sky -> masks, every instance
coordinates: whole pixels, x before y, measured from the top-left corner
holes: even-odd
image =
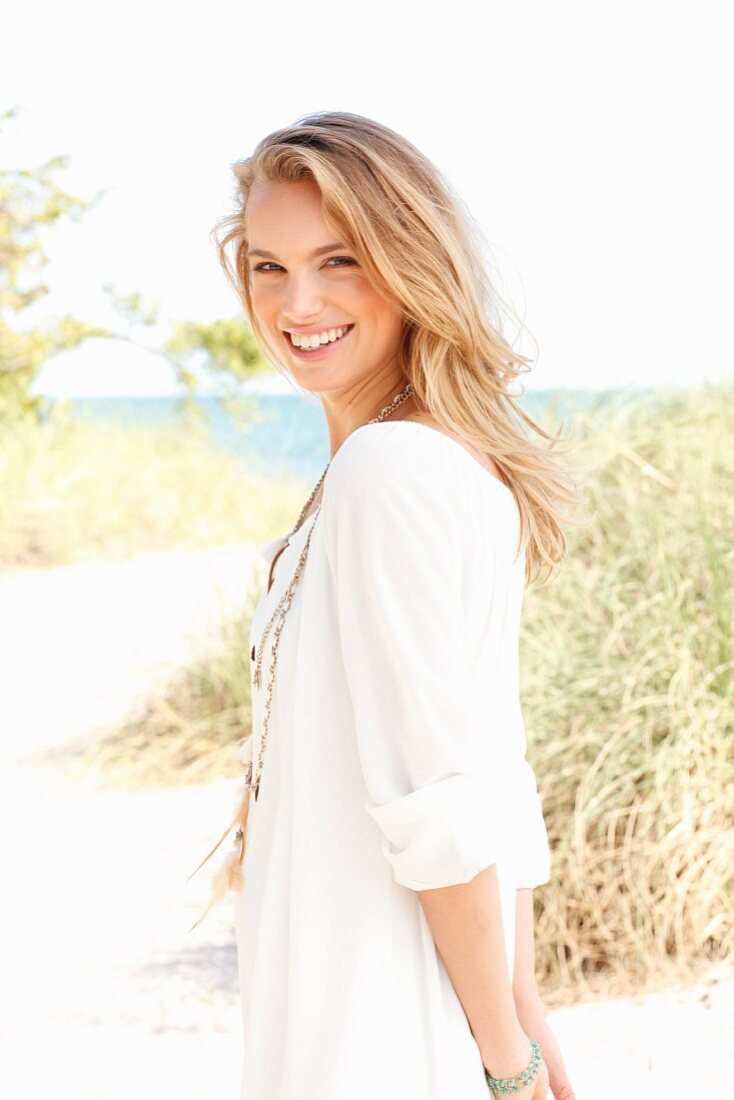
[[[0,109],[21,108],[0,134],[3,165],[30,169],[61,153],[71,161],[55,178],[63,188],[86,198],[107,191],[94,210],[43,235],[49,262],[43,277],[51,292],[17,319],[24,326],[70,311],[89,322],[116,325],[103,285],[159,303],[162,325],[139,340],[149,343],[176,319],[208,321],[241,314],[208,237],[216,219],[232,209],[232,163],[248,154],[262,136],[312,110],[342,109],[373,117],[403,134],[432,159],[465,200],[492,245],[497,287],[529,327],[516,346],[535,360],[524,389],[688,386],[734,378],[729,326],[734,236],[730,201],[734,190],[728,136],[734,85],[722,4],[618,0],[614,5],[519,0],[348,4],[331,1],[184,5],[135,0],[115,6],[70,2],[17,6],[5,23],[13,43],[0,72]],[[93,341],[44,365],[36,391],[52,394],[147,394],[173,392],[171,370],[159,356],[126,342]],[[273,369],[270,391],[289,391]]]

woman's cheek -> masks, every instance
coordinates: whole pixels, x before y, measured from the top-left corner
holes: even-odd
[[[368,298],[370,294],[370,290],[363,277],[356,275],[356,273],[349,274],[345,273],[340,279],[338,285],[338,292],[343,301],[348,301],[356,304],[365,302]]]
[[[276,307],[278,298],[276,287],[254,287],[251,294],[254,310],[260,315],[266,315]]]

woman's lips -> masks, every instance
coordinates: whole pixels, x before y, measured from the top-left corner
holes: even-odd
[[[334,341],[319,346],[313,349],[303,349],[295,346],[292,342],[289,334],[285,332],[285,338],[293,355],[304,361],[318,361],[327,357],[335,351],[349,336],[355,326],[352,324],[347,327],[347,331],[341,337]],[[346,326],[333,326],[335,328],[344,327]]]

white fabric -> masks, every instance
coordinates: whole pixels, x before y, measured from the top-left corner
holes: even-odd
[[[397,421],[362,426],[350,435],[335,454],[324,482],[322,505],[289,541],[278,538],[262,549],[268,561],[282,545],[271,592],[263,592],[253,618],[249,646],[255,645],[293,574],[308,533],[313,528],[309,554],[281,633],[272,710],[259,798],[249,803],[243,890],[234,897],[244,1043],[241,1100],[465,1100],[486,1100],[487,1089],[478,1049],[415,892],[469,881],[488,865],[497,864],[508,962],[513,969],[515,890],[549,880],[549,851],[535,777],[528,763],[519,694],[518,641],[524,586],[524,554],[515,559],[520,519],[513,496],[455,440],[426,425]],[[264,650],[262,687],[253,689],[253,760],[257,760],[273,631]]]

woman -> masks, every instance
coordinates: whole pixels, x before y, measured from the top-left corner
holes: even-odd
[[[213,901],[233,886],[245,1048],[241,1100],[479,1100],[490,1093],[542,1099],[550,1086],[557,1100],[572,1095],[558,1048],[546,1024],[534,976],[533,888],[549,880],[549,851],[535,779],[528,762],[519,700],[518,639],[524,583],[563,558],[562,505],[578,505],[576,484],[543,446],[530,441],[518,418],[550,440],[515,404],[507,386],[525,366],[502,337],[471,221],[434,166],[407,141],[377,122],[346,112],[320,112],[268,136],[234,169],[240,187],[237,211],[220,222],[219,256],[260,344],[278,370],[323,404],[332,458],[290,533],[264,548],[271,569],[251,627],[253,729],[234,851],[215,880]]]

